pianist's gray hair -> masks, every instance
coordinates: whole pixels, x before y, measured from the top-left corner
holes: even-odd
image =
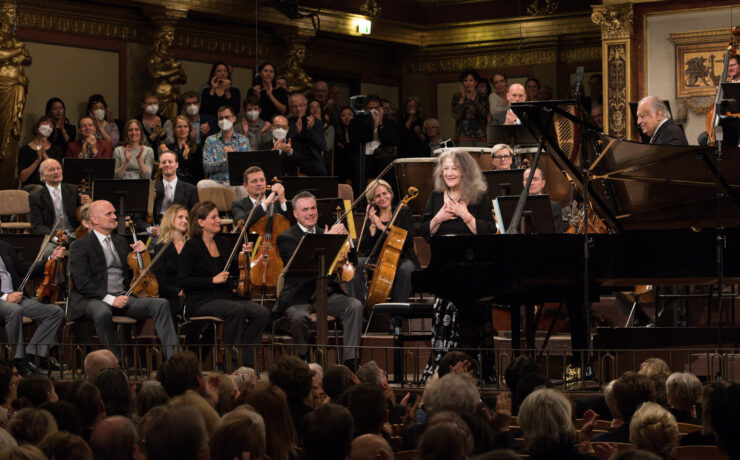
[[[656,96],[647,96],[639,101],[638,106],[644,102],[649,103],[651,110],[655,112],[660,111],[663,113],[662,120],[668,120],[672,118],[671,114],[666,104]]]
[[[452,159],[453,163],[460,168],[462,172],[461,182],[461,196],[467,204],[473,205],[478,203],[485,196],[487,196],[487,184],[484,178],[479,165],[468,153],[460,151],[450,150],[439,155],[437,163],[434,170],[434,189],[438,192],[443,192],[447,189],[443,176],[443,169],[444,161],[448,158]]]

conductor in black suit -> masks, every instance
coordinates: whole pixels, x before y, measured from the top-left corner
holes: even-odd
[[[274,312],[279,314],[284,311],[288,319],[291,336],[298,345],[299,353],[305,358],[311,314],[316,309],[315,300],[316,279],[312,277],[307,279],[287,279],[281,292]],[[291,258],[303,236],[310,233],[347,234],[346,228],[340,222],[327,229],[322,229],[317,226],[318,212],[315,198],[310,192],[304,191],[295,195],[291,203],[297,223],[277,237],[277,244],[281,259],[287,264]],[[360,343],[363,314],[363,306],[359,300],[345,295],[336,281],[330,280],[328,284],[327,313],[341,319],[344,331],[344,363],[353,370],[356,361],[357,349]]]
[[[79,223],[76,216],[76,211],[79,206],[91,203],[89,195],[79,194],[76,187],[71,184],[62,183],[63,173],[61,164],[56,160],[50,158],[42,162],[39,168],[40,175],[45,186],[32,192],[29,197],[31,232],[48,234],[60,218],[62,218],[62,228],[67,236],[73,238]]]
[[[640,100],[637,109],[637,118],[638,124],[644,134],[651,137],[649,144],[685,146],[689,144],[682,128],[671,119],[671,115],[666,105],[658,98],[654,96],[648,96]]]
[[[243,176],[243,186],[247,193],[245,197],[232,203],[232,214],[234,222],[241,220],[246,220],[256,203],[263,200],[259,207],[255,211],[249,224],[251,225],[265,215],[271,204],[276,202],[275,212],[284,215],[287,213],[287,205],[283,185],[279,183],[273,184],[271,188],[272,192],[265,199],[266,185],[266,178],[263,170],[257,166],[251,166],[244,171]]]
[[[70,294],[70,315],[72,320],[84,317],[92,320],[101,343],[109,347],[117,343],[118,339],[112,319],[113,315],[130,317],[139,320],[153,318],[156,331],[162,345],[165,358],[169,358],[178,349],[178,339],[173,323],[168,301],[161,298],[140,298],[123,295],[129,287],[132,275],[126,263],[127,254],[132,250],[139,253],[146,251],[143,241],[130,245],[124,237],[110,234],[117,228],[116,210],[109,201],[100,200],[92,203],[89,208],[89,216],[92,229],[86,236],[74,242],[70,247],[69,268],[72,280],[72,286]],[[120,353],[117,347],[112,350],[120,357]]]
[[[178,178],[177,174],[177,170],[179,166],[176,155],[171,152],[167,151],[160,154],[159,161],[159,168],[162,174],[162,180],[155,183],[155,192],[156,196],[153,211],[153,218],[158,226],[162,217],[171,204],[179,204],[186,207],[189,211],[199,200],[197,187]],[[159,235],[159,227],[152,227],[152,233],[155,237]]]

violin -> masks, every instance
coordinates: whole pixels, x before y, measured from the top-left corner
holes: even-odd
[[[76,216],[77,220],[80,224],[75,231],[75,238],[78,240],[86,235],[90,230],[83,225],[82,224],[82,211],[86,205],[82,205],[77,208],[76,212]],[[90,181],[86,178],[82,178],[81,182],[77,189],[78,193],[85,195],[90,195]]]
[[[250,291],[251,287],[251,284],[249,276],[250,256],[246,251],[241,251],[238,256],[238,260],[239,278],[236,286],[234,290],[234,294],[241,298],[245,298]],[[241,219],[239,219],[232,233],[239,231],[244,227],[245,221]],[[239,241],[241,241],[240,237]]]
[[[33,263],[31,264],[18,289],[18,292],[24,292],[25,288],[31,277],[37,265],[41,260],[44,253],[48,245],[51,240],[53,235],[57,234],[58,230],[63,232],[61,229],[62,219],[60,218],[55,224],[50,233],[45,236],[42,244],[38,251]]]
[[[351,238],[348,234],[337,259],[337,261],[331,274],[336,274],[342,282],[350,282],[354,277],[356,272],[353,264],[349,259],[349,254],[353,248]],[[339,216],[341,212],[341,208],[337,207],[335,216]],[[341,217],[337,217],[337,223],[341,221]]]
[[[252,286],[253,296],[263,298],[268,293],[276,293],[277,280],[284,267],[283,262],[280,258],[275,240],[280,234],[289,229],[291,225],[288,219],[275,211],[276,202],[272,202],[266,214],[249,228],[250,233],[259,235],[256,246],[255,255],[251,261],[249,275]],[[278,178],[274,177],[272,183],[279,183]],[[268,192],[272,188],[268,186]]]
[[[60,291],[60,285],[62,284],[64,276],[64,261],[52,258],[45,263],[44,276],[43,280],[37,291],[36,296],[41,303],[55,303],[59,297]],[[64,235],[63,230],[59,230],[56,234],[57,240],[60,245]]]
[[[130,292],[135,296],[140,297],[157,297],[158,293],[158,283],[154,274],[148,268],[152,263],[150,254],[146,251],[139,253],[132,251],[127,255],[127,263],[133,272],[133,275]],[[127,217],[126,224],[131,232],[134,244],[138,242],[138,238],[136,232],[133,221]]]

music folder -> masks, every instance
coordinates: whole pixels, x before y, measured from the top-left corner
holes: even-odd
[[[511,195],[520,195],[523,189],[523,174],[526,169],[511,169],[509,170],[495,170],[483,171],[488,187],[488,195],[492,200],[500,196]]]
[[[285,266],[283,273],[285,278],[304,278],[320,276],[319,257],[323,255],[327,264],[324,268],[326,273],[329,273],[343,246],[347,238],[347,235],[324,234],[306,234],[302,238],[292,256]]]
[[[489,124],[487,127],[487,145],[492,146],[498,144],[507,144],[513,148],[515,146],[535,146],[539,144],[525,125],[497,125]]]
[[[549,195],[531,195],[527,199],[522,217],[522,222],[524,226],[523,231],[520,227],[520,233],[556,233],[554,218],[550,201]],[[495,219],[500,228],[501,233],[505,233],[513,217],[520,196],[500,196],[493,201]]]
[[[102,159],[94,158],[87,159],[75,158],[63,158],[64,183],[79,185],[84,178],[93,181],[100,179],[114,179],[115,159],[109,158]]]
[[[282,178],[280,155],[278,150],[253,150],[244,152],[227,152],[227,159],[229,170],[229,178],[231,186],[238,186],[242,185],[244,181],[243,174],[245,170],[252,166],[259,166],[264,172],[267,182],[270,183],[273,177]]]
[[[291,200],[298,192],[305,191],[309,191],[318,199],[338,197],[338,177],[334,176],[286,176],[283,181],[286,199]]]

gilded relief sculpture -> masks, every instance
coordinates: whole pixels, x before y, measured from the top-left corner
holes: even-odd
[[[178,115],[179,85],[186,84],[187,78],[181,65],[173,56],[170,49],[174,39],[175,28],[173,20],[158,23],[158,28],[155,34],[152,51],[147,61],[147,67],[154,81],[154,91],[159,100],[160,113],[171,120]]]
[[[305,91],[310,88],[312,81],[303,68],[303,64],[306,56],[306,39],[297,34],[288,38],[289,46],[286,57],[286,68],[282,75],[286,78],[290,85],[290,91]]]
[[[14,3],[6,2],[0,5],[0,161],[10,160],[13,164],[11,170],[15,167],[14,161],[16,148],[21,132],[23,111],[25,104],[28,87],[28,80],[24,72],[24,67],[30,65],[32,60],[23,42],[15,38],[14,27],[16,15],[16,8]],[[4,177],[8,172],[8,168],[3,164]]]

